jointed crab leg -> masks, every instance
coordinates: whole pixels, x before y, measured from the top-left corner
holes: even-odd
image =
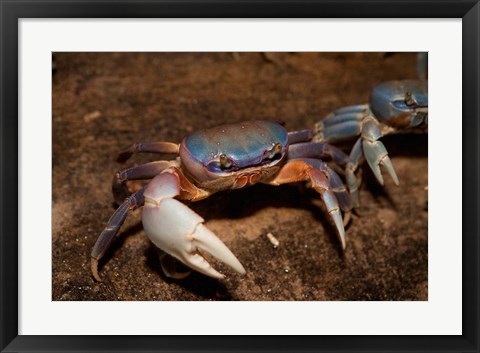
[[[115,200],[117,204],[121,204],[124,200],[129,194],[128,187],[127,189],[126,181],[131,180],[139,180],[150,179],[169,167],[178,165],[175,161],[157,161],[148,163],[125,169],[121,170],[117,173],[115,175],[112,182],[112,192],[114,196]]]
[[[207,197],[208,193],[197,188],[187,180],[181,171],[176,168],[172,167],[157,175],[149,184],[144,192],[145,202],[142,217],[144,227],[147,235],[156,246],[188,266],[208,276],[216,278],[223,278],[224,276],[211,267],[202,255],[200,251],[206,251],[239,273],[244,274],[245,270],[233,253],[218,239],[216,235],[203,225],[204,219],[174,197],[195,201]]]
[[[318,164],[320,167],[321,161],[312,159],[306,159],[302,160],[292,160],[287,162],[282,168],[276,177],[267,183],[274,185],[278,185],[302,181],[310,181],[312,188],[319,192],[327,208],[328,212],[335,224],[343,248],[344,250],[346,245],[345,236],[345,232],[339,205],[334,193],[330,186],[325,170],[321,171],[314,164]]]
[[[381,164],[385,167],[387,171],[391,176],[395,184],[398,185],[398,179],[385,147],[382,142],[378,141],[383,135],[380,130],[378,121],[373,116],[368,104],[362,104],[341,108],[332,113],[322,121],[316,124],[316,134],[312,141],[321,142],[331,142],[344,139],[361,134],[361,146],[356,146],[357,149],[351,153],[350,157],[352,164],[346,169],[348,186],[351,192],[358,188],[354,175],[348,175],[352,169],[356,169],[360,158],[358,154],[363,152],[368,163],[375,175],[378,181],[383,185],[383,178],[379,166]],[[354,206],[358,206],[358,201],[354,201]],[[354,199],[359,197],[355,194]]]
[[[315,124],[315,135],[313,139],[314,142],[333,142],[351,137],[360,134],[361,130],[361,120],[368,114],[369,110],[368,104],[362,104],[342,108],[335,111],[329,115],[323,120]]]
[[[144,205],[144,187],[127,198],[117,209],[111,217],[107,225],[96,241],[91,253],[91,270],[92,274],[97,281],[103,281],[98,273],[98,263],[110,246],[113,239],[114,239],[125,220],[128,214],[129,210],[133,210]]]
[[[312,157],[317,158],[328,158],[332,159],[335,164],[344,169],[350,161],[350,157],[338,148],[332,145],[325,143],[306,142],[304,143],[299,143],[291,145],[289,147],[288,155],[289,159],[304,158]]]
[[[335,164],[344,169],[348,187],[351,197],[353,207],[358,207],[358,190],[359,186],[355,175],[361,155],[358,154],[358,150],[353,149],[350,156],[346,155],[343,151],[330,144],[321,142],[317,143],[313,142],[308,142],[304,143],[298,143],[290,146],[288,154],[290,159],[304,158],[308,158],[312,157],[317,158],[331,158]],[[360,148],[360,154],[362,151]]]
[[[289,145],[295,144],[301,142],[306,142],[311,140],[314,135],[314,130],[312,129],[307,129],[303,130],[295,131],[288,132],[288,141]]]
[[[314,132],[311,128],[308,130],[304,130],[289,132],[288,134],[290,147],[288,154],[290,159],[314,157],[315,158],[327,158],[332,159],[334,163],[340,167],[345,171],[347,183],[351,198],[353,208],[359,208],[359,187],[357,178],[355,172],[358,168],[359,160],[362,156],[362,149],[353,149],[349,157],[343,151],[330,144],[323,142],[311,142]],[[346,113],[342,115],[342,118],[337,119],[332,119],[328,120],[327,125],[335,124],[332,120],[336,120],[337,123],[342,123],[346,119],[352,119],[351,112],[365,107],[365,105],[342,108]],[[358,119],[357,113],[352,113],[355,114],[354,120]]]
[[[353,181],[355,184],[348,184],[350,193],[358,188],[355,176],[352,171],[353,178],[349,175],[351,170],[350,165],[351,164],[349,156],[339,149],[326,143],[316,143],[308,142],[306,143],[299,143],[290,146],[288,153],[289,160],[298,159],[303,159],[308,163],[315,163],[315,167],[327,174],[332,189],[335,193],[343,211],[350,211],[352,207],[351,197],[346,191],[344,186],[339,176],[324,162],[317,158],[330,158],[341,168],[345,169],[347,176],[347,182]],[[314,162],[311,158],[315,158],[317,160]]]
[[[362,144],[361,145],[362,140],[361,138],[357,140],[352,149],[349,158],[349,162],[347,165],[345,170],[346,178],[352,200],[352,205],[354,209],[360,207],[359,196],[359,183],[355,174],[356,171],[363,157]]]
[[[365,157],[370,167],[371,168],[380,184],[384,184],[383,178],[380,169],[379,165],[382,164],[390,175],[396,185],[399,185],[399,181],[385,147],[381,141],[377,140],[383,136],[379,128],[378,121],[374,118],[370,116],[364,119],[362,133],[362,145]]]
[[[139,143],[136,143],[128,147],[122,152],[119,155],[117,159],[118,162],[123,162],[127,160],[135,153],[143,152],[152,153],[177,154],[178,154],[179,150],[179,144],[174,143],[170,142],[143,142]]]

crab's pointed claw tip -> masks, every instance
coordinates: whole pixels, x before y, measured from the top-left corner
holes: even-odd
[[[392,164],[387,151],[385,147],[381,141],[377,141],[371,142],[366,140],[362,142],[366,160],[378,181],[382,185],[384,185],[384,181],[381,172],[380,168],[380,164],[384,166],[387,171],[390,175],[397,187],[399,184],[398,178]]]
[[[371,164],[371,169],[375,176],[378,182],[383,186],[384,184],[384,180],[382,175],[381,172],[380,168],[378,164]]]
[[[190,255],[183,261],[186,265],[199,272],[210,277],[221,280],[225,278],[225,276],[214,269],[203,256],[198,253]]]
[[[345,234],[344,225],[340,212],[332,212],[331,214],[337,229],[339,237],[341,242],[342,248],[342,250],[345,250],[346,244],[346,238]]]
[[[202,224],[199,224],[196,229],[193,235],[194,240],[197,247],[202,250],[206,251],[219,260],[227,265],[239,274],[244,275],[246,272],[243,266],[240,262],[235,256],[228,248],[215,234]]]
[[[98,272],[98,259],[97,259],[93,257],[91,259],[91,271],[92,275],[96,281],[101,282],[103,281],[103,277],[102,279]]]
[[[390,175],[396,186],[397,185],[398,186],[399,185],[399,181],[397,175],[395,171],[392,163],[389,157],[387,156],[385,156],[381,161],[380,163],[382,164]]]

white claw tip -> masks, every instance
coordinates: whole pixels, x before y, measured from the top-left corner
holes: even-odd
[[[193,237],[195,246],[196,246],[202,250],[206,251],[219,260],[227,265],[236,272],[242,275],[246,273],[245,269],[241,263],[222,241],[212,232],[206,227],[202,224],[199,224],[192,236]]]

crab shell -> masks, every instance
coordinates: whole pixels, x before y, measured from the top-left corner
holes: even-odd
[[[374,87],[371,93],[370,102],[370,107],[377,120],[400,130],[404,130],[419,127],[426,127],[428,115],[428,80],[402,80],[400,81],[390,81],[379,84]]]
[[[183,172],[193,179],[196,185],[211,192],[232,189],[242,188],[263,181],[276,173],[284,162],[288,149],[288,134],[285,128],[275,121],[248,121],[241,123],[240,128],[238,124],[227,124],[208,129],[195,132],[185,137],[180,145],[179,152]],[[223,167],[220,160],[222,155],[226,156],[229,167]],[[275,151],[275,147],[279,144],[281,147],[280,151]]]

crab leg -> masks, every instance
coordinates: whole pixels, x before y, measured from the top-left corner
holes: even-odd
[[[358,150],[354,148],[350,156],[347,155],[341,150],[332,145],[325,143],[320,143],[308,142],[306,143],[299,143],[290,146],[288,153],[289,159],[308,158],[312,157],[315,158],[328,158],[332,159],[334,163],[345,170],[345,173],[348,187],[351,197],[353,207],[358,207],[358,191],[359,187],[355,173],[357,169],[362,150],[360,149],[360,154],[358,154]]]
[[[327,178],[331,191],[333,191],[339,204],[341,209],[345,212],[349,212],[352,208],[351,196],[347,191],[341,179],[336,172],[329,167],[325,162],[319,159],[309,158],[297,158],[294,160],[302,161],[315,168],[321,171]]]
[[[141,143],[136,143],[128,147],[122,152],[121,152],[117,158],[117,162],[124,162],[130,158],[134,153],[143,153],[145,152],[150,153],[179,154],[179,145],[175,143],[169,142],[139,142]]]
[[[327,143],[305,142],[307,143],[299,143],[289,146],[288,154],[288,158],[292,159],[313,157],[316,158],[328,158],[332,159],[335,164],[344,169],[349,162],[349,156],[341,150],[334,146]]]
[[[349,162],[346,167],[345,172],[347,182],[352,200],[352,204],[353,208],[360,208],[359,195],[359,183],[355,174],[361,161],[363,156],[363,152],[362,148],[361,139],[358,139],[354,145],[350,154],[349,158]]]
[[[144,192],[145,202],[142,217],[144,228],[149,238],[156,246],[177,259],[189,267],[213,278],[223,278],[224,276],[213,268],[202,255],[201,251],[207,252],[233,269],[240,274],[245,274],[245,270],[240,262],[215,234],[203,225],[204,219],[174,197],[195,201],[207,197],[208,193],[193,186],[177,168],[169,168],[155,177],[149,184]]]
[[[379,166],[381,164],[385,167],[387,171],[391,176],[395,184],[398,185],[398,179],[385,147],[382,142],[377,140],[383,136],[380,130],[378,121],[373,116],[368,104],[352,106],[339,109],[332,113],[323,120],[315,125],[316,133],[312,140],[316,142],[331,142],[344,139],[358,135],[361,135],[362,146],[357,146],[357,150],[353,151],[350,159],[356,158],[358,153],[363,153],[369,165],[380,184],[384,183]],[[348,185],[354,189],[358,187],[352,175],[347,175]],[[349,165],[350,170],[354,168],[354,165]]]
[[[288,132],[288,144],[291,145],[301,142],[303,142],[310,141],[314,135],[314,130],[312,129],[308,129],[304,130],[294,131]]]
[[[323,168],[322,161],[313,159],[304,159],[302,160],[291,160],[286,163],[274,179],[268,182],[268,184],[277,185],[302,181],[310,181],[312,187],[319,193],[327,208],[329,214],[335,224],[339,238],[344,250],[346,245],[344,225],[341,214],[339,204],[328,179],[331,175],[328,174],[327,169],[320,170],[318,167]]]
[[[311,140],[315,142],[332,142],[349,138],[360,134],[362,126],[361,122],[364,117],[371,114],[370,109],[368,104],[362,104],[358,105],[354,105],[341,108],[331,113],[323,120],[315,124],[315,134]]]
[[[91,253],[91,271],[93,276],[97,281],[101,282],[102,280],[98,272],[98,263],[110,246],[113,239],[114,239],[125,220],[128,214],[129,210],[133,210],[144,205],[144,199],[143,195],[144,191],[144,187],[127,198],[116,210],[109,220],[107,225],[96,241]]]
[[[345,139],[360,134],[361,130],[361,121],[370,110],[368,104],[348,106],[337,110],[330,114],[323,120],[315,124],[315,134],[312,140],[315,142],[332,142]]]
[[[378,121],[372,117],[366,117],[363,123],[362,136],[361,135],[363,149],[365,157],[369,165],[380,184],[384,184],[383,178],[380,169],[380,164],[383,165],[392,178],[394,182],[398,187],[399,181],[385,147],[381,141],[377,140],[383,136],[379,128]]]
[[[156,161],[121,170],[117,173],[115,175],[112,182],[112,192],[114,196],[116,203],[120,205],[124,201],[127,196],[128,198],[129,192],[126,183],[129,180],[137,180],[150,179],[169,167],[178,165],[173,161]]]

